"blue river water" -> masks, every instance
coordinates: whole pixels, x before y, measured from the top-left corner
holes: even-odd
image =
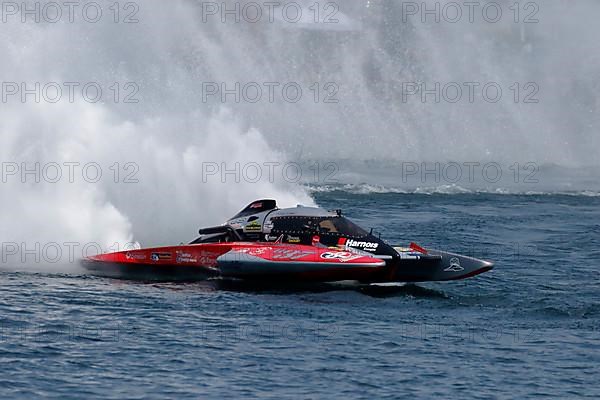
[[[427,283],[397,287],[359,288],[345,285],[319,286],[298,290],[244,286],[211,281],[192,283],[150,283],[114,280],[76,273],[0,270],[0,398],[223,398],[477,398],[600,398],[600,197],[577,195],[442,194],[352,193],[336,190],[314,194],[317,202],[324,207],[344,209],[346,215],[395,244],[416,242],[424,246],[459,252],[493,260],[497,265],[493,271],[469,280],[447,283]]]

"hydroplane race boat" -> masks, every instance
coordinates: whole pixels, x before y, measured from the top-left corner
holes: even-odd
[[[413,243],[405,247],[391,245],[347,219],[340,210],[330,211],[315,207],[278,208],[275,200],[258,200],[249,205],[221,226],[200,229],[198,238],[188,244],[173,246],[132,250],[86,257],[81,264],[95,274],[111,277],[150,280],[193,280],[215,278],[254,280],[265,282],[318,282],[355,281],[367,283],[447,281],[469,278],[493,269],[493,263],[453,253],[423,248]]]

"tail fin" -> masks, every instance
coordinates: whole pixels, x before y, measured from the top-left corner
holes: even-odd
[[[412,242],[411,244],[410,242],[410,249],[421,253],[424,254],[428,254],[427,250],[423,248],[416,244],[417,243]]]
[[[234,219],[246,216],[269,210],[276,209],[277,205],[276,200],[268,199],[258,200],[251,203],[238,213],[229,220]]]

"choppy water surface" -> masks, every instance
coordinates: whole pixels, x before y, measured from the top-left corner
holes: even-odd
[[[347,215],[367,227],[373,227],[391,242],[415,241],[425,246],[449,249],[495,260],[495,271],[468,281],[389,288],[356,289],[344,286],[321,286],[306,290],[255,287],[209,282],[181,284],[119,281],[72,273],[65,274],[33,272],[41,267],[0,272],[1,295],[0,300],[0,397],[44,396],[58,398],[220,398],[224,393],[229,397],[299,398],[395,398],[399,397],[432,398],[503,398],[582,397],[599,398],[600,388],[597,379],[600,369],[600,265],[600,198],[583,196],[466,194],[353,194],[342,191],[316,193],[319,205],[344,209]]]

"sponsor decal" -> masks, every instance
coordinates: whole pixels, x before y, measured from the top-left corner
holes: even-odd
[[[285,259],[296,260],[310,255],[314,255],[316,253],[313,251],[304,250],[284,249],[275,249],[273,253],[273,260],[280,259]]]
[[[278,236],[271,235],[267,234],[266,236],[265,234],[265,240],[268,241],[276,241],[278,238]]]
[[[272,230],[274,226],[272,221],[270,220],[266,222],[265,222],[263,226],[263,232],[268,233],[270,233]]]
[[[146,259],[146,255],[142,253],[131,252],[127,252],[124,256],[128,259],[139,260],[144,260]]]
[[[259,256],[264,254],[267,250],[267,248],[261,247],[260,248],[248,249],[247,254],[251,255],[252,256]],[[268,249],[270,249],[269,247]]]
[[[166,260],[170,260],[172,258],[172,254],[169,252],[158,252],[156,253],[152,253],[151,257],[152,261]]]
[[[258,220],[256,220],[249,223],[244,227],[244,231],[247,232],[261,232],[262,230],[262,226]]]
[[[196,263],[198,262],[196,258],[191,254],[183,251],[177,251],[176,254],[176,261],[179,263]]]
[[[240,248],[235,250],[236,252],[244,254],[247,254],[251,256],[258,256],[262,255],[266,252],[271,250],[273,248],[269,247],[259,247],[255,248],[251,247],[253,248]]]
[[[464,271],[464,269],[461,265],[460,263],[460,259],[456,257],[454,257],[450,259],[450,263],[449,267],[444,270],[446,272],[459,272]]]
[[[301,241],[300,237],[296,236],[292,236],[288,235],[287,239],[288,243],[293,243],[291,244],[300,243]]]
[[[351,239],[347,239],[345,242],[345,248],[347,249],[354,248],[358,248],[365,251],[374,252],[376,251],[379,245],[379,243],[374,242],[358,241]]]
[[[206,251],[201,251],[199,255],[199,261],[201,265],[209,267],[216,267],[217,265],[217,258],[220,254],[219,253]]]
[[[349,252],[342,252],[336,251],[338,252],[328,252],[322,253],[320,257],[324,259],[331,260],[338,260],[341,262],[345,262],[353,260],[359,258],[363,257],[362,256]]]

